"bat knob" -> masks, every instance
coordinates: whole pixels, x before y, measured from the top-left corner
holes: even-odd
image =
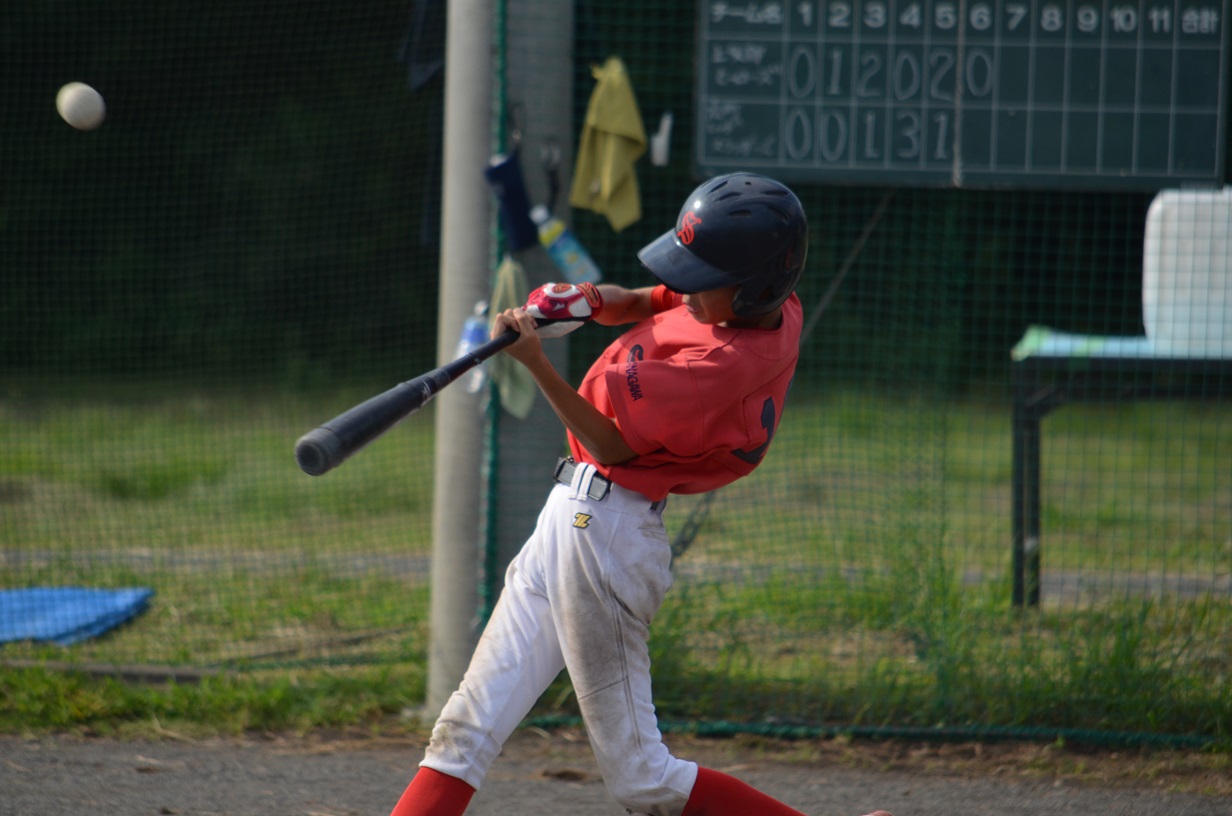
[[[318,476],[332,469],[346,458],[342,442],[332,430],[324,427],[318,427],[303,435],[296,443],[294,451],[297,462],[302,471],[311,476]]]

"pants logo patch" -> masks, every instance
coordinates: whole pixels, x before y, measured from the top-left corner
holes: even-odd
[[[593,516],[579,512],[574,515],[573,527],[583,529],[588,528],[590,522]]]

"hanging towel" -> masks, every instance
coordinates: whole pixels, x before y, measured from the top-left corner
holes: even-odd
[[[642,120],[624,64],[619,57],[610,57],[602,67],[591,69],[597,83],[591,97],[580,140],[569,202],[575,207],[587,209],[606,216],[613,229],[618,232],[641,218],[640,197],[634,167],[636,160],[647,151],[647,141]]]
[[[537,390],[533,378],[524,366],[504,354],[499,354],[488,361],[489,373],[497,387],[502,407],[518,419],[524,419],[530,414]],[[497,269],[489,313],[493,317],[506,309],[525,305],[529,292],[523,267],[510,256],[506,256]]]

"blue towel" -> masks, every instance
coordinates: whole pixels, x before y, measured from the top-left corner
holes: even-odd
[[[142,613],[155,591],[145,588],[131,588],[115,590],[65,587],[0,590],[0,642],[27,640],[54,642],[61,645],[71,645],[99,635]]]

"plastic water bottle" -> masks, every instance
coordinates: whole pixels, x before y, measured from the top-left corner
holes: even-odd
[[[482,300],[476,303],[473,314],[465,320],[455,354],[455,359],[459,358],[486,342],[489,338],[489,329],[487,317],[488,303]],[[469,393],[477,393],[485,386],[487,379],[486,364],[482,364],[472,369],[464,376],[464,388]]]
[[[546,249],[569,283],[576,284],[584,282],[595,283],[601,279],[601,271],[563,220],[552,215],[544,205],[538,205],[531,209],[530,218],[538,227],[539,241]]]

